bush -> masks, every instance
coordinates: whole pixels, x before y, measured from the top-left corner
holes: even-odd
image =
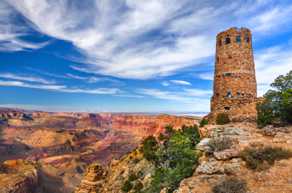
[[[248,168],[254,170],[263,170],[268,168],[272,165],[273,165],[275,161],[285,159],[291,158],[292,157],[292,153],[291,151],[276,147],[258,147],[256,148],[247,148],[242,152],[241,153],[241,158],[245,161]]]
[[[200,121],[200,125],[198,126],[203,127],[208,124],[208,120],[204,118]]]
[[[158,143],[156,139],[154,138],[156,137],[151,136],[149,137],[148,137],[142,142],[142,146],[141,150],[144,156],[148,161],[152,161],[156,159],[156,151],[158,148]]]
[[[137,182],[134,187],[135,192],[141,192],[142,188],[143,190],[143,185],[141,181],[137,181]]]
[[[265,102],[258,103],[257,106],[257,124],[259,128],[261,128],[267,125],[272,124],[273,120],[273,111],[270,105],[267,101],[263,101]]]
[[[247,191],[247,186],[245,181],[234,178],[230,178],[221,182],[213,187],[212,190],[213,193],[246,193]]]
[[[263,127],[269,124],[292,124],[292,71],[289,72],[289,73],[284,76],[282,75],[275,79],[274,83],[270,85],[275,89],[273,90],[269,90],[264,96],[264,101],[261,103],[257,104],[257,115],[258,117],[257,122],[259,127]]]
[[[219,113],[216,118],[216,124],[221,125],[223,125],[229,123],[230,121],[228,114],[224,113]]]
[[[122,187],[122,191],[125,192],[129,192],[133,187],[132,183],[128,180],[126,180]]]
[[[226,149],[230,149],[231,148],[233,143],[231,139],[227,137],[218,137],[216,138],[212,138],[209,142],[209,146],[212,152],[216,152],[226,150]]]
[[[175,130],[171,127],[167,128],[165,133],[166,137],[162,137],[164,143],[158,143],[158,146],[154,152],[155,159],[150,160],[155,164],[155,169],[154,173],[151,177],[151,182],[149,186],[145,188],[145,193],[159,193],[163,188],[168,187],[167,191],[171,192],[176,189],[180,182],[184,178],[192,175],[194,167],[197,163],[198,159],[198,155],[195,149],[196,144],[200,141],[200,137],[198,128],[195,124],[194,126],[183,126],[181,130]],[[149,143],[145,143],[146,145]]]

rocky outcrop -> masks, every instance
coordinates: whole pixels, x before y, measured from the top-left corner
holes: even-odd
[[[123,188],[126,183],[130,179],[134,189],[138,184],[140,188],[145,187],[151,182],[150,176],[154,173],[154,165],[150,162],[146,160],[143,156],[140,151],[136,150],[124,156],[119,160],[113,160],[108,167],[104,169],[98,164],[90,165],[85,173],[80,185],[76,189],[74,193],[123,193]]]
[[[2,171],[0,174],[0,193],[32,193],[36,192],[38,185],[38,174],[36,166],[32,163],[27,162],[22,160],[12,160],[8,161],[5,161],[2,165]]]
[[[104,170],[100,164],[96,163],[95,164],[91,164],[87,169],[85,173],[84,177],[81,182],[81,183],[76,189],[74,193],[99,193],[99,192],[101,188],[104,184],[104,179],[106,175],[105,171]]]
[[[237,123],[224,126],[218,126],[214,125],[201,128],[205,138],[197,145],[197,149],[203,152],[203,156],[199,159],[199,165],[192,176],[183,180],[175,193],[211,193],[214,186],[223,182],[230,178],[237,179],[245,183],[248,190],[248,192],[257,193],[280,193],[278,192],[288,193],[292,192],[292,185],[291,181],[292,177],[292,158],[276,161],[273,166],[265,170],[260,171],[248,169],[244,160],[241,159],[240,152],[247,147],[263,147],[267,146],[272,147],[278,147],[290,150],[292,150],[291,144],[289,143],[292,139],[292,127],[283,127],[281,128],[269,127],[262,129],[258,129],[254,124],[248,123]],[[227,149],[220,151],[210,151],[208,145],[212,139],[219,137],[232,139],[233,144]]]

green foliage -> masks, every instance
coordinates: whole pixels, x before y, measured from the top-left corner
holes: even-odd
[[[134,181],[138,179],[137,175],[132,173],[132,174],[129,175],[128,180],[132,182],[133,181]]]
[[[141,150],[144,156],[148,161],[153,160],[157,159],[156,158],[156,152],[158,148],[158,143],[155,138],[156,137],[150,136],[148,137],[143,141]]]
[[[224,113],[219,113],[216,118],[216,124],[221,125],[223,125],[229,123],[230,121],[228,114]]]
[[[209,143],[209,147],[210,147],[212,152],[216,152],[225,150],[226,149],[230,149],[233,143],[231,139],[227,137],[219,137],[217,138],[212,138]]]
[[[135,185],[134,184],[134,188],[133,188],[136,193],[140,193],[143,188],[143,185],[141,181],[137,181]]]
[[[128,178],[124,183],[122,187],[122,191],[124,192],[128,192],[132,190],[134,187],[135,191],[137,187],[136,188],[138,181],[135,185],[135,186],[133,185],[136,179],[137,181],[138,177],[136,174],[132,173],[128,176]],[[142,185],[143,187],[143,184]]]
[[[268,168],[272,165],[273,165],[275,161],[284,159],[288,159],[292,157],[292,152],[281,148],[273,147],[260,147],[256,148],[247,148],[242,152],[241,153],[241,157],[246,163],[248,168],[252,169],[253,170],[263,170]]]
[[[158,193],[162,188],[167,187],[169,193],[176,189],[180,182],[184,178],[192,175],[194,167],[197,163],[198,155],[195,149],[195,145],[200,141],[200,137],[197,125],[193,126],[183,126],[181,130],[175,130],[171,127],[167,128],[163,137],[159,137],[162,141],[151,142],[150,144],[155,144],[155,148],[150,148],[153,150],[150,157],[147,153],[148,160],[153,162],[155,165],[155,171],[151,178],[152,178],[151,183],[145,190],[146,193]],[[149,143],[142,144],[148,145]],[[151,137],[151,141],[154,139]],[[141,149],[145,149],[143,146]],[[144,155],[146,154],[142,151]]]
[[[274,83],[270,85],[276,90],[269,90],[264,96],[264,101],[258,104],[257,105],[257,115],[258,117],[257,122],[259,127],[263,127],[269,124],[292,124],[292,71],[291,71],[286,75],[284,76],[282,75],[275,79]]]
[[[126,180],[122,187],[122,191],[125,192],[129,192],[133,187],[132,183],[130,182],[132,181]]]
[[[271,104],[266,99],[264,102],[260,103],[257,104],[257,123],[258,127],[262,128],[263,127],[267,125],[272,124],[274,115],[273,114],[273,109],[271,108]]]
[[[270,85],[280,91],[284,91],[288,89],[291,89],[292,87],[292,71],[291,71],[285,75],[286,76],[282,75],[281,75],[275,79],[273,83]]]
[[[208,120],[204,118],[200,121],[200,125],[198,126],[203,127],[208,124]]]
[[[231,178],[227,179],[214,186],[212,189],[212,193],[246,193],[247,191],[247,186],[245,181],[234,178]]]
[[[193,147],[198,143],[200,142],[200,136],[199,129],[197,125],[189,126],[187,126],[183,125],[181,131],[182,131],[182,135],[183,135],[190,139],[192,143]]]

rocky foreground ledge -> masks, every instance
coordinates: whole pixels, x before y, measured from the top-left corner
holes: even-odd
[[[198,165],[194,170],[193,175],[181,181],[180,186],[173,192],[178,193],[230,193],[292,193],[292,155],[285,156],[283,152],[287,152],[292,151],[292,126],[279,128],[269,127],[258,129],[255,124],[247,123],[237,123],[222,126],[214,125],[209,125],[201,128],[202,139],[196,148],[202,152]],[[137,188],[142,187],[148,184],[151,174],[153,174],[153,165],[142,157],[138,150],[133,152],[125,156],[120,160],[114,160],[108,168],[103,168],[97,164],[91,165],[88,169],[80,185],[74,193],[123,193],[123,186],[133,173],[137,173],[141,175],[138,183],[133,184],[133,189],[128,192],[134,193],[139,192]],[[275,162],[271,163],[264,161],[254,166],[247,162],[242,154],[248,149],[252,152],[254,150],[265,149],[269,150],[274,149],[283,151],[282,153],[276,152],[273,156],[277,156]],[[167,192],[167,189],[163,189],[161,193]]]
[[[253,193],[292,193],[292,158],[275,161],[274,165],[269,165],[266,163],[262,163],[266,168],[251,169],[243,159],[241,154],[247,148],[255,150],[256,149],[263,149],[266,147],[287,150],[292,150],[292,126],[279,128],[269,126],[259,130],[255,125],[251,124],[238,123],[224,126],[210,126],[206,127],[201,130],[204,136],[203,140],[198,144],[197,148],[203,152],[203,156],[200,159],[200,163],[192,176],[182,181],[176,193],[209,193],[216,191],[221,192],[218,189],[228,186],[228,182],[233,184],[234,188],[238,188],[238,193],[244,192]],[[213,147],[215,143],[218,147]],[[240,186],[244,184],[244,188]],[[219,142],[221,138],[223,141]]]

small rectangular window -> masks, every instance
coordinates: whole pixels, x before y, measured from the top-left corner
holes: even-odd
[[[231,39],[228,37],[226,37],[225,42],[225,44],[230,44],[231,43]]]
[[[241,36],[236,36],[236,41],[237,43],[241,43]]]
[[[227,98],[231,98],[232,96],[232,95],[231,91],[228,91],[226,95]]]
[[[245,36],[245,40],[248,44],[249,43],[250,39],[248,35]]]

